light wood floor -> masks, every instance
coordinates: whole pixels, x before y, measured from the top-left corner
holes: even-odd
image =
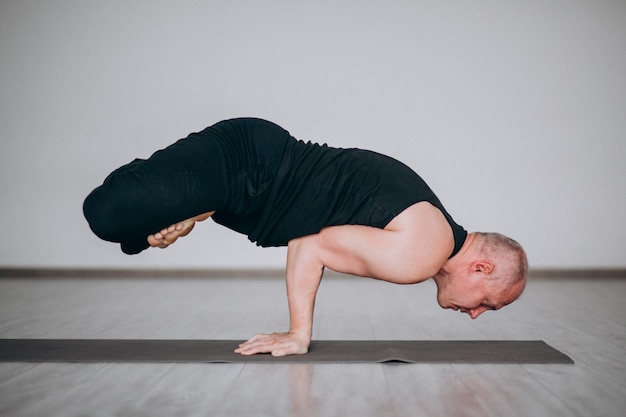
[[[318,295],[314,339],[541,339],[575,359],[575,365],[337,364],[57,364],[0,363],[0,416],[360,416],[580,416],[626,416],[626,279],[532,279],[522,299],[499,312],[488,312],[473,322],[465,315],[440,309],[435,301],[435,286],[431,283],[405,287],[352,277],[326,276]],[[284,330],[288,324],[283,282],[277,278],[185,279],[0,279],[0,338],[101,338],[244,339],[254,333]]]

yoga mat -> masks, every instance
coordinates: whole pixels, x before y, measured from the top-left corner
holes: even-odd
[[[217,363],[255,362],[305,363],[459,363],[570,364],[574,363],[568,356],[540,341],[313,341],[308,354],[276,357],[266,354],[243,356],[232,352],[242,341],[232,340],[137,340],[59,339],[0,339],[0,362],[104,362],[127,363],[146,362],[155,363],[164,362],[173,363],[184,362]]]

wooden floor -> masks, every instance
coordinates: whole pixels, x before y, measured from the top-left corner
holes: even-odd
[[[522,299],[499,312],[487,312],[474,322],[465,315],[440,309],[435,302],[435,285],[402,286],[342,276],[326,276],[318,296],[314,334],[315,339],[421,339],[426,340],[541,339],[575,359],[575,365],[329,364],[118,364],[0,363],[0,416],[329,416],[509,416],[626,416],[626,279],[532,279]],[[0,279],[0,338],[89,338],[244,339],[254,333],[284,330],[288,324],[283,282],[278,278],[185,279]]]

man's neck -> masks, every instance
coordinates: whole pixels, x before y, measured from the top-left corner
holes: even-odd
[[[446,262],[433,278],[437,285],[441,284],[452,271],[463,263],[463,261],[471,257],[475,251],[475,247],[477,243],[477,233],[469,233],[459,252],[449,259]]]

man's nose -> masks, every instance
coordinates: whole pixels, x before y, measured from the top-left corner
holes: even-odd
[[[485,307],[477,307],[479,308],[471,309],[469,310],[469,314],[472,319],[475,319],[488,309]]]

